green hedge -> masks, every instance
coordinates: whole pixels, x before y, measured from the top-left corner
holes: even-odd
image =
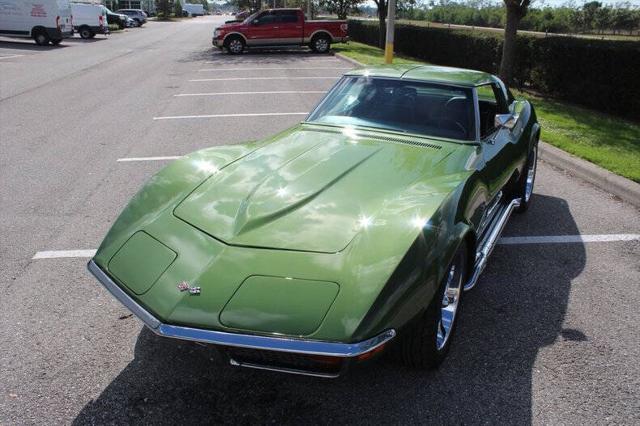
[[[515,85],[529,87],[554,96],[601,111],[640,120],[640,43],[635,42],[586,39],[582,38],[518,36],[518,56],[514,75]],[[496,74],[500,63],[503,35],[487,32],[433,28],[401,24],[396,26],[395,43],[396,52],[436,64],[481,70]],[[378,23],[350,20],[349,25],[350,39],[372,45],[378,45]]]

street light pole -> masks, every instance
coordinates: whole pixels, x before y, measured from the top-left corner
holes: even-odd
[[[388,0],[388,5],[386,31],[385,56],[384,54],[386,64],[391,64],[393,61],[394,38],[395,16],[396,0]]]

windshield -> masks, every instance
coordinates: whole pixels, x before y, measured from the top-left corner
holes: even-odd
[[[431,136],[463,140],[475,140],[473,98],[471,89],[438,84],[402,80],[356,76],[343,78],[327,95],[317,108],[310,115],[306,121],[312,122],[339,125],[347,125],[371,127]]]
[[[246,18],[243,22],[243,24],[248,24],[257,16],[261,13],[263,12],[261,11],[257,11]]]

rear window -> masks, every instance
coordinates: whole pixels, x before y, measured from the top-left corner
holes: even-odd
[[[317,108],[310,114],[307,121],[321,123],[340,125],[348,125],[379,128],[424,135],[462,140],[475,140],[473,97],[471,89],[440,84],[393,79],[347,76],[342,79],[327,95]]]

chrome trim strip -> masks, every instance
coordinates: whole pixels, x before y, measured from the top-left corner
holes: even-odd
[[[397,334],[394,329],[387,330],[378,335],[364,341],[352,343],[344,343],[292,338],[263,336],[224,332],[165,324],[160,321],[135,301],[112,280],[92,259],[88,264],[88,269],[112,295],[148,326],[153,331],[157,334],[166,337],[218,345],[312,355],[320,355],[342,357],[346,358],[355,357],[371,351],[375,349],[392,339]]]
[[[471,278],[469,280],[464,286],[464,291],[469,291],[476,285],[480,275],[486,266],[488,259],[492,252],[513,211],[520,206],[521,202],[520,198],[512,200],[503,210],[500,217],[495,220],[481,244],[477,252],[474,267]]]
[[[124,291],[92,260],[90,260],[87,266],[88,269],[109,292],[128,309],[134,314],[153,331],[156,331],[161,324],[161,322],[138,304]]]
[[[476,86],[474,86],[472,90],[473,100],[474,106],[475,112],[474,110],[475,128],[475,138],[476,142],[481,143],[480,124],[479,103],[479,99]]]
[[[323,373],[311,371],[290,368],[282,367],[277,367],[243,362],[239,362],[230,357],[230,365],[237,367],[242,367],[255,369],[269,371],[279,372],[309,376],[323,378],[335,378],[339,377],[341,372],[333,373]]]

